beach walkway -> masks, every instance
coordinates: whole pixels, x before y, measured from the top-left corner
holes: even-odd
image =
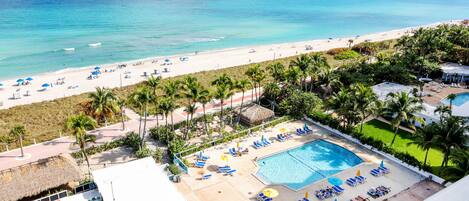
[[[25,157],[20,157],[20,149],[16,149],[0,153],[0,171],[18,166],[63,153],[70,153],[78,151],[79,147],[73,144],[75,141],[73,137],[65,136],[53,140],[24,147]],[[89,132],[89,133],[97,136],[96,141],[93,145],[99,145],[123,137],[127,133],[131,131],[138,132],[139,126],[139,115],[130,109],[126,109],[125,112],[129,119],[125,123],[125,130],[122,130],[122,123],[117,123],[109,126],[96,129]],[[185,108],[178,108],[174,113],[174,124],[186,120],[186,114],[183,110]],[[216,103],[210,103],[206,105],[206,113],[212,113],[218,111],[220,107],[219,103],[215,102]],[[242,97],[241,93],[236,93],[233,98],[233,106],[240,105]],[[156,117],[154,116],[147,119],[147,127],[148,129],[156,126]],[[201,105],[194,115],[194,118],[204,115],[203,114]],[[244,98],[245,103],[251,100],[251,93],[246,92]],[[224,107],[229,107],[230,103],[229,99],[225,101]],[[161,116],[159,118],[160,124],[165,121]]]

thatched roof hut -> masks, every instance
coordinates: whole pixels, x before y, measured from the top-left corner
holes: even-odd
[[[47,190],[68,184],[74,181],[79,181],[81,178],[81,171],[73,159],[68,155],[60,155],[41,160],[6,170],[0,172],[0,201],[13,201],[39,194]]]
[[[240,116],[241,121],[249,125],[256,125],[262,123],[262,122],[271,118],[275,115],[273,111],[269,109],[256,104],[252,104],[242,108]]]

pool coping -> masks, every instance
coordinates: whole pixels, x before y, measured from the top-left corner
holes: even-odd
[[[322,138],[318,139],[313,139],[306,142],[300,145],[295,146],[284,150],[279,151],[260,157],[255,160],[252,160],[252,161],[256,168],[255,172],[250,174],[253,176],[258,180],[265,185],[279,185],[283,186],[288,189],[293,191],[296,192],[300,191],[308,187],[317,183],[322,182],[333,176],[335,176],[349,169],[358,167],[364,165],[366,165],[367,161],[363,159],[354,152],[353,152],[348,149],[333,142],[328,139]],[[340,171],[334,174],[328,176],[324,178],[313,182],[298,189],[294,189],[285,184],[279,184],[271,183],[266,181],[261,177],[257,175],[257,173],[260,169],[260,167],[257,163],[257,161],[278,154],[289,151],[290,150],[298,148],[312,142],[316,141],[318,140],[322,140],[340,147],[352,153],[356,156],[362,160],[362,162],[356,165]]]

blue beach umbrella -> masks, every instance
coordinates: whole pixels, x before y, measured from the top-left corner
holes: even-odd
[[[31,81],[34,79],[30,77],[29,77],[24,80]]]
[[[330,177],[328,180],[328,181],[330,184],[335,186],[335,185],[339,186],[343,184],[343,181],[340,179],[336,177]]]
[[[97,66],[93,69],[96,70],[100,70],[102,68],[98,66]]]
[[[50,86],[50,84],[46,83],[45,83],[41,85],[43,86],[41,87],[46,88]]]
[[[384,161],[382,160],[380,164],[380,167],[384,167]]]
[[[24,80],[23,79],[19,79],[15,82],[20,83],[24,82]]]
[[[98,71],[94,71],[90,73],[93,75],[97,75],[101,73]]]

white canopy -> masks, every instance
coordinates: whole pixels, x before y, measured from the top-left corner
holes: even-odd
[[[151,157],[145,158],[114,166],[107,168],[94,171],[92,174],[104,201],[127,201],[131,200],[146,201],[164,200],[167,201],[185,201],[181,194],[177,191],[175,187],[169,180],[167,176],[164,172],[161,166],[157,166]]]
[[[447,74],[452,74],[465,75],[469,75],[469,66],[462,65],[455,63],[443,63],[445,64],[441,64],[441,68],[444,73]]]

